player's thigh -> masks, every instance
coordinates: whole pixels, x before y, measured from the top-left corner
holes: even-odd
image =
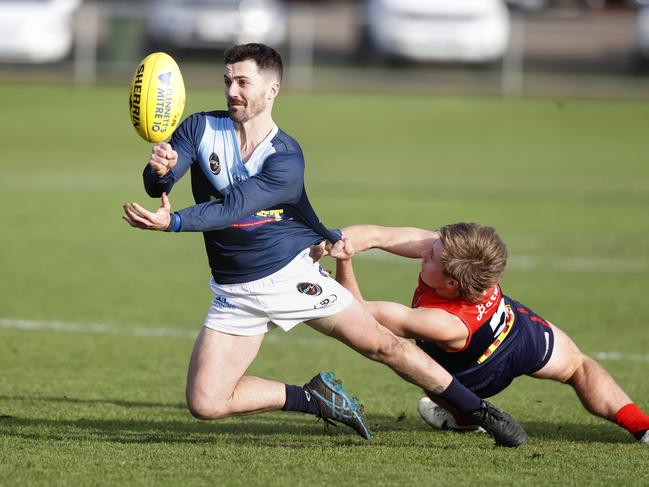
[[[229,397],[257,354],[264,338],[263,334],[251,336],[238,336],[225,333],[204,327],[196,340],[190,361],[188,374],[187,389],[188,399],[195,395],[214,397]]]
[[[551,357],[546,365],[531,375],[536,378],[549,379],[565,382],[572,376],[583,360],[583,355],[579,349],[569,336],[556,326],[549,323],[552,328],[554,336],[554,344]]]
[[[305,323],[316,330],[339,340],[355,350],[367,355],[384,350],[392,345],[398,344],[398,338],[388,330],[379,324],[370,312],[360,303],[355,298],[346,309],[332,316],[308,321]]]

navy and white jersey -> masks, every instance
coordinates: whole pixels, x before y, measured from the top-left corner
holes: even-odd
[[[176,182],[190,169],[192,190],[196,205],[174,212],[172,221],[173,231],[202,231],[214,281],[223,284],[247,282],[265,277],[282,268],[304,249],[324,239],[334,242],[340,238],[338,234],[329,230],[321,224],[307,197],[304,186],[304,158],[299,144],[276,126],[257,147],[245,164],[242,160],[233,122],[225,111],[195,113],[182,122],[172,136],[170,143],[179,156],[176,166],[160,179],[146,165],[144,172],[144,182],[147,193],[154,198],[160,196],[163,191],[169,193]]]

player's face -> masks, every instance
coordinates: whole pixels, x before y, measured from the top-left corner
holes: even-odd
[[[226,65],[224,74],[225,94],[230,117],[236,122],[245,123],[262,113],[270,110],[271,102],[280,86],[277,82],[261,74],[255,60],[247,60],[237,63]]]
[[[457,287],[457,281],[449,277],[444,274],[444,268],[441,259],[444,248],[441,239],[436,239],[433,244],[432,248],[425,250],[421,255],[422,260],[421,277],[423,282],[428,286],[434,289],[439,293],[443,295],[450,296],[454,294]]]

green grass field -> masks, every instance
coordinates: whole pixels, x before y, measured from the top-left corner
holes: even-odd
[[[419,418],[415,406],[422,393],[386,369],[301,325],[289,334],[271,332],[250,372],[299,385],[321,370],[333,370],[364,403],[376,437],[369,444],[343,426],[326,432],[305,415],[278,413],[207,423],[193,419],[183,406],[186,363],[209,302],[208,272],[200,235],[148,233],[131,229],[120,219],[122,202],[135,200],[156,206],[143,192],[140,175],[150,149],[128,124],[126,88],[76,89],[65,87],[3,85],[0,90],[2,148],[0,168],[0,484],[5,485],[202,485],[421,485],[435,483],[465,485],[649,485],[649,449],[633,443],[626,432],[585,412],[568,386],[522,378],[493,401],[519,418],[531,437],[528,445],[516,450],[496,448],[487,436],[431,431]],[[647,327],[649,276],[649,102],[341,94],[284,94],[276,107],[276,122],[300,141],[307,158],[307,190],[324,223],[334,227],[363,222],[430,227],[464,219],[494,225],[508,244],[511,257],[503,289],[568,332],[586,353],[596,356],[645,411],[649,409],[649,332]],[[417,278],[417,262],[369,257],[357,259],[356,269],[366,297],[409,302]],[[223,106],[220,87],[212,91],[189,91],[187,112]],[[171,194],[176,209],[192,204],[186,181]]]

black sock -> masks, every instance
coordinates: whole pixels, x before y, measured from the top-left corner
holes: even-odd
[[[482,400],[457,380],[454,377],[452,381],[449,385],[439,396],[453,406],[460,412],[465,414],[469,414],[480,409],[482,404]]]
[[[312,414],[320,414],[320,409],[318,404],[302,386],[292,385],[285,384],[286,392],[286,400],[285,404],[282,408],[283,411],[294,411]]]

